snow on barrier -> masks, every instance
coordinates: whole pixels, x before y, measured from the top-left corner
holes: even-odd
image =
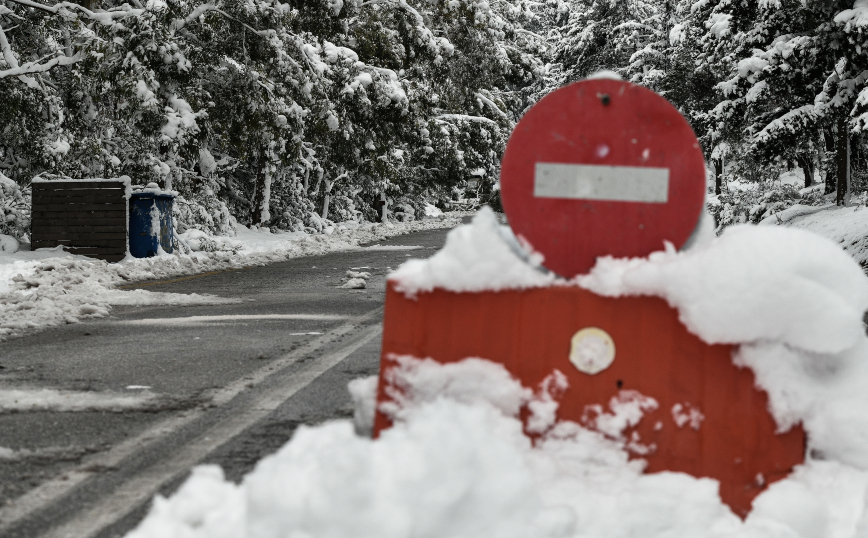
[[[791,321],[803,311],[818,314],[816,305],[794,304],[786,294],[800,294],[801,280],[790,289],[778,288],[788,270],[805,271],[798,262],[778,268],[793,255],[779,252],[768,239],[737,244],[747,233],[732,233],[730,257],[713,264],[680,262],[675,248],[684,246],[701,221],[706,178],[701,150],[689,125],[669,103],[649,90],[618,80],[588,80],[557,90],[531,109],[517,126],[506,149],[501,180],[504,207],[516,238],[498,226],[491,211],[480,212],[472,226],[452,231],[445,249],[428,260],[407,264],[390,276],[387,291],[375,434],[392,424],[386,410],[402,393],[393,373],[406,357],[429,358],[444,364],[478,356],[501,364],[525,386],[540,387],[552,400],[523,410],[526,434],[542,436],[554,421],[538,421],[540,405],[558,409],[558,416],[623,442],[631,457],[646,461],[645,472],[678,471],[718,480],[720,497],[741,518],[749,514],[753,499],[771,484],[787,476],[805,457],[805,432],[799,422],[771,415],[768,386],[763,389],[748,357],[733,345],[780,340],[785,332],[806,349],[832,335],[812,340],[814,330],[766,319],[766,310],[734,307],[734,302],[763,307]],[[760,244],[783,257],[753,271],[720,269],[754,264],[769,257],[755,248]],[[669,251],[619,264],[599,260],[600,256],[645,257],[665,245]],[[787,311],[761,303],[765,293]],[[838,332],[855,330],[851,322],[843,320]],[[756,280],[758,275],[776,275],[778,282]],[[831,274],[813,273],[812,279],[833,278]]]

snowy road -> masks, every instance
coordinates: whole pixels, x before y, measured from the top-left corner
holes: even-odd
[[[237,304],[213,306],[116,308],[111,318],[57,328],[0,344],[0,386],[6,389],[0,405],[0,536],[105,537],[122,535],[142,517],[154,493],[169,493],[185,478],[191,466],[204,462],[219,463],[229,477],[238,480],[263,456],[283,445],[297,426],[352,414],[347,381],[377,372],[385,274],[409,257],[428,257],[443,244],[446,229],[397,237],[381,243],[384,247],[296,259],[266,266],[139,284],[135,287],[178,293],[206,293],[243,300]],[[342,279],[351,268],[372,273],[365,290],[341,289]]]

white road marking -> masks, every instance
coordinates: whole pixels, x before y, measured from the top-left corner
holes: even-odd
[[[415,246],[393,245],[381,245],[378,244],[366,247],[361,247],[361,250],[368,251],[399,251],[414,250],[423,249],[423,246]]]
[[[109,392],[77,391],[60,390],[44,388],[0,388],[0,412],[16,411],[20,412],[48,410],[62,412],[99,411],[115,411],[139,409],[153,407],[158,397],[152,393],[122,394]]]
[[[151,426],[139,434],[116,445],[108,451],[87,457],[75,468],[34,488],[0,508],[0,536],[13,525],[40,509],[60,499],[93,475],[95,468],[117,468],[127,458],[145,451],[158,442],[208,413],[210,409],[196,408],[173,415]],[[380,334],[382,329],[380,324],[365,329],[361,339],[335,352],[310,362],[286,383],[258,396],[248,412],[234,415],[215,425],[200,436],[199,441],[209,438],[219,445],[230,438],[215,438],[228,421],[236,425],[228,431],[241,431],[258,420],[344,358]],[[212,393],[210,402],[214,406],[224,405],[240,393],[260,384],[271,376],[317,350],[332,340],[352,332],[360,325],[382,314],[382,309],[378,308],[364,315],[352,319],[326,334],[309,342],[284,356],[275,360],[252,373]],[[136,506],[130,497],[119,495],[116,499],[103,499],[101,503],[60,527],[54,529],[46,536],[86,538],[95,535],[103,528],[126,516]],[[135,483],[141,489],[134,495],[141,502],[151,498],[163,483],[200,461],[208,452],[202,453],[203,446],[195,443],[176,453],[174,457],[142,472]],[[120,487],[118,493],[130,494],[131,481]],[[179,458],[185,458],[188,464],[179,468]],[[192,459],[192,450],[198,448],[198,459]],[[143,484],[143,478],[151,478]],[[246,424],[237,424],[246,419]]]
[[[556,198],[655,203],[664,203],[668,202],[669,168],[663,168],[556,163],[535,162],[534,196],[540,198]]]
[[[240,321],[279,320],[302,320],[325,321],[333,321],[346,320],[348,316],[325,314],[261,314],[257,315],[225,315],[203,316],[194,316],[170,318],[150,318],[134,320],[128,320],[117,322],[126,325],[188,325],[206,323]]]
[[[80,457],[89,450],[86,448],[68,446],[64,447],[51,446],[31,449],[23,448],[17,450],[0,446],[0,461],[20,461],[30,459],[67,459]]]

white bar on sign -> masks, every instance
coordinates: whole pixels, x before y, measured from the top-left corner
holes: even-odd
[[[669,168],[663,168],[555,163],[536,162],[535,167],[534,196],[540,198],[557,198],[656,203],[664,203],[668,202]]]

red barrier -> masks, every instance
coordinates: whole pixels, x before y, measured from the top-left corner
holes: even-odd
[[[527,387],[535,387],[556,368],[568,377],[569,387],[560,400],[559,419],[581,422],[587,405],[605,405],[621,390],[634,390],[658,400],[659,408],[646,414],[635,429],[643,445],[656,445],[654,452],[640,456],[648,461],[646,472],[675,471],[720,480],[720,497],[742,518],[749,512],[752,500],[771,483],[783,478],[798,464],[804,462],[805,435],[800,426],[778,436],[766,394],[755,388],[753,372],[735,366],[731,359],[732,345],[707,345],[680,324],[677,311],[657,297],[606,298],[574,286],[475,293],[455,293],[437,290],[408,299],[389,282],[387,290],[378,402],[386,400],[384,374],[394,363],[387,359],[390,354],[430,357],[442,364],[479,356],[502,364]],[[592,326],[607,332],[615,343],[614,363],[594,376],[582,373],[570,362],[571,340],[578,331]],[[704,417],[696,430],[688,423],[678,426],[672,409],[681,404],[681,417],[694,408]],[[377,414],[374,434],[390,425],[386,416]]]

